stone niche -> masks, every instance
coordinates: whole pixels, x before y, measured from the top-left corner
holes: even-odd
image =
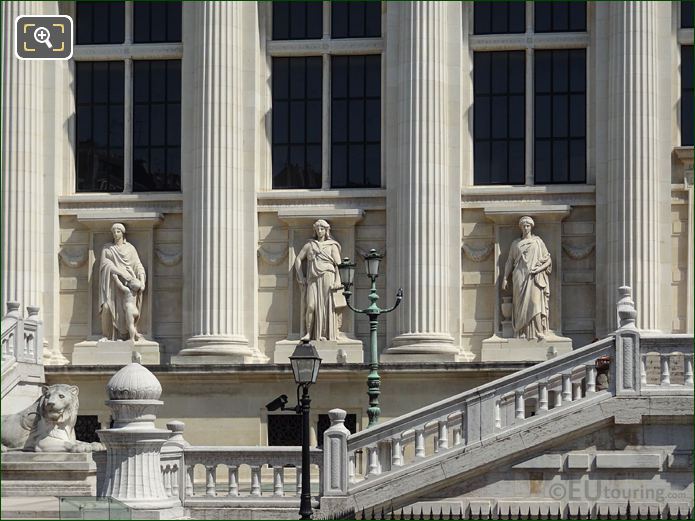
[[[143,364],[160,364],[160,345],[153,338],[152,315],[153,294],[154,236],[154,228],[163,221],[162,213],[152,211],[132,212],[116,215],[112,212],[102,212],[90,211],[77,214],[77,221],[89,230],[88,285],[88,310],[87,325],[88,337],[83,341],[75,344],[72,359],[72,365],[124,365],[130,362],[134,351],[141,353]],[[119,340],[115,341],[102,339],[101,322],[99,310],[99,274],[101,253],[105,244],[112,242],[111,227],[116,222],[124,224],[126,231],[126,238],[136,249],[146,273],[146,287],[143,297],[142,308],[137,328],[142,338],[135,342],[128,340]]]
[[[495,304],[492,336],[482,341],[481,362],[534,361],[542,361],[572,350],[572,340],[562,336],[562,276],[561,222],[570,214],[570,205],[547,205],[541,206],[507,207],[489,207],[484,209],[485,217],[494,223],[495,242],[494,255]],[[506,262],[512,241],[520,237],[518,222],[522,216],[531,216],[535,223],[533,234],[539,236],[545,244],[550,254],[552,262],[552,269],[549,279],[550,290],[549,305],[549,332],[543,340],[529,340],[515,337],[511,323],[512,280],[510,276],[508,288],[502,291],[502,281]]]
[[[302,325],[302,311],[301,290],[294,273],[294,263],[301,249],[313,236],[313,223],[319,219],[323,219],[329,222],[331,235],[341,246],[341,257],[355,258],[355,225],[365,216],[362,209],[295,209],[291,208],[278,211],[278,219],[288,226],[288,253],[287,257],[288,289],[288,337],[275,343],[273,362],[277,364],[289,364],[289,358],[303,334]],[[364,359],[362,342],[355,338],[355,329],[354,314],[346,308],[342,313],[341,333],[337,340],[312,341],[324,363],[362,363]]]

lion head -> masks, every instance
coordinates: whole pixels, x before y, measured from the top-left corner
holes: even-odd
[[[79,388],[75,386],[63,384],[55,384],[50,386],[44,386],[38,409],[39,415],[50,423],[73,428],[76,422],[79,405]]]

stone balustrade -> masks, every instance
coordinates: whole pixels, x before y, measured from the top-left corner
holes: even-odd
[[[240,498],[259,501],[272,498],[298,497],[301,493],[301,447],[190,446],[183,449],[183,458],[186,472],[184,494],[184,503],[189,504],[191,500],[210,498],[226,498],[236,500]],[[311,465],[317,467],[320,483],[323,464],[323,450],[315,448],[311,448]],[[195,468],[202,466],[205,470],[205,484],[204,491],[197,490],[194,486]],[[240,471],[244,466],[250,473],[250,481],[241,485],[240,480]],[[272,482],[264,482],[264,477],[272,472]],[[287,485],[290,480],[296,485],[290,489]],[[323,493],[320,487],[319,496]]]
[[[27,318],[22,317],[19,302],[7,302],[7,314],[2,318],[1,334],[0,339],[2,354],[2,363],[4,367],[15,361],[38,364],[42,363],[43,349],[43,333],[42,322],[38,316],[39,308],[34,306],[27,306]]]
[[[615,342],[612,336],[558,358],[552,359],[509,376],[436,403],[364,431],[349,436],[347,440],[348,482],[354,484],[371,477],[389,472],[458,446],[471,444],[515,427],[535,416],[545,414],[554,408],[567,407],[602,392],[609,392],[608,389],[598,390],[596,360],[612,354]]]
[[[641,339],[639,357],[640,380],[642,392],[649,393],[678,393],[693,394],[693,355],[692,336],[683,334],[673,334],[671,335],[643,335]]]

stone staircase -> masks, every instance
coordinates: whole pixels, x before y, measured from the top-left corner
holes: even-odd
[[[520,469],[545,471],[546,487],[571,464],[561,448],[573,440],[580,440],[565,453],[582,447],[580,437],[620,425],[641,425],[656,422],[687,425],[693,421],[693,337],[689,335],[646,335],[627,325],[612,336],[561,356],[352,435],[343,427],[344,411],[331,411],[333,426],[325,433],[321,516],[329,518],[345,512],[392,511],[428,500],[430,505],[456,504],[470,515],[498,515],[503,507],[546,504],[549,510],[567,514],[568,510],[598,512],[603,506],[620,508],[624,500],[600,503],[583,497],[522,497],[510,487],[485,484],[485,493],[495,490],[493,498],[471,489],[464,494],[462,485],[492,474],[519,473]],[[682,456],[635,441],[635,450],[597,450],[590,448],[581,453],[584,469],[570,480],[612,469],[615,476],[625,471],[658,473],[662,481],[674,480],[670,461]],[[690,493],[670,507],[692,507],[692,440],[683,440],[689,451]],[[660,372],[656,375],[646,372],[648,358],[658,357]],[[685,368],[677,382],[671,373],[672,364]],[[664,440],[670,427],[662,426]],[[550,454],[553,464],[542,463]]]
[[[31,306],[27,306],[27,316],[23,318],[19,302],[7,302],[7,314],[2,318],[1,337],[1,384],[2,410],[4,415],[15,413],[30,405],[40,394],[41,384],[45,383],[43,361],[43,333],[42,322],[38,316],[39,308]]]

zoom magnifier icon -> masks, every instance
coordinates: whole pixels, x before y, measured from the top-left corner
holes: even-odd
[[[34,31],[34,38],[37,42],[41,44],[45,44],[51,50],[53,47],[50,41],[50,31],[42,26],[38,26]]]

